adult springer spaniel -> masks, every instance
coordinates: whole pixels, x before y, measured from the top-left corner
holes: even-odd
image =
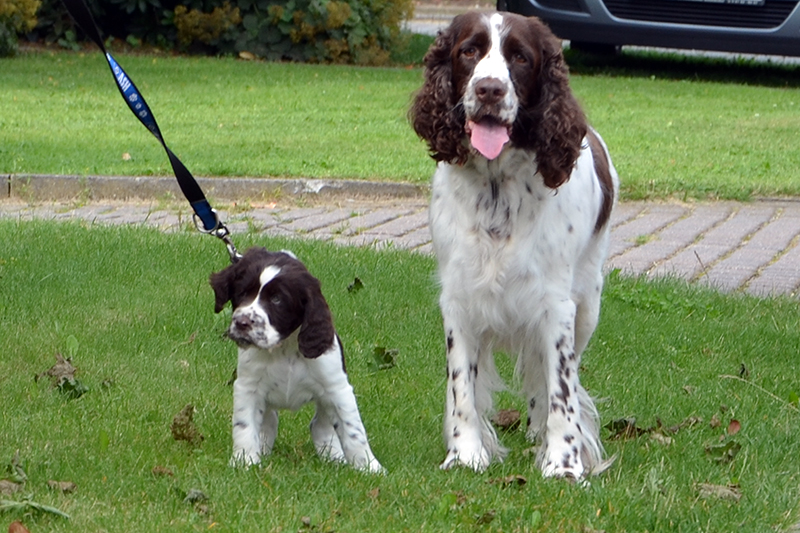
[[[433,179],[430,224],[441,284],[440,304],[446,337],[447,383],[444,428],[447,454],[441,469],[462,465],[481,471],[505,454],[489,421],[493,392],[503,385],[494,367],[493,350],[502,348],[517,356],[516,370],[526,395],[528,420],[527,437],[541,443],[536,461],[544,476],[581,479],[606,467],[599,435],[597,410],[578,378],[581,356],[597,324],[609,236],[609,220],[619,181],[603,141],[588,124],[568,85],[568,72],[558,39],[539,20],[506,13],[470,13],[456,17],[448,28],[440,32],[425,57],[425,80],[408,113],[416,133],[427,142],[437,166]]]
[[[233,444],[232,463],[255,464],[271,452],[278,428],[277,409],[295,410],[312,401],[316,403],[316,412],[309,426],[318,455],[329,460],[347,462],[359,469],[382,474],[384,470],[371,451],[352,388],[347,378],[341,341],[335,331],[330,311],[321,291],[319,282],[291,252],[270,252],[262,248],[251,248],[239,261],[210,277],[210,283],[215,293],[215,312],[220,312],[230,300],[234,311],[226,334],[238,344],[237,378],[234,383]]]

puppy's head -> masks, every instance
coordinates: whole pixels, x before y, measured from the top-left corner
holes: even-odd
[[[304,265],[289,252],[270,252],[263,248],[250,248],[238,262],[210,276],[210,283],[215,293],[215,312],[220,312],[229,300],[233,307],[232,319],[227,334],[241,347],[255,346],[265,349],[270,349],[278,345],[299,328],[298,341],[300,352],[306,357],[315,359],[331,347],[335,335],[331,314],[322,294],[319,281],[311,275]]]

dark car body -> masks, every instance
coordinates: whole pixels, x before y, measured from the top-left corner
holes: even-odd
[[[800,56],[800,12],[798,0],[498,0],[498,10],[508,11],[528,16],[534,15],[545,21],[558,37],[585,45],[615,46],[628,45],[722,51],[760,54]]]

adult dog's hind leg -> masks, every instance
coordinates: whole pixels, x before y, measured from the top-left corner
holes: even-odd
[[[523,378],[523,388],[527,404],[527,423],[526,436],[532,442],[537,442],[542,436],[545,430],[548,412],[547,391],[547,384],[545,370],[542,359],[541,350],[536,347],[530,346],[519,356],[517,373]]]

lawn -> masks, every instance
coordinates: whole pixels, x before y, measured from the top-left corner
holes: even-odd
[[[401,251],[345,248],[318,242],[275,240],[255,233],[236,236],[242,250],[251,244],[293,249],[321,280],[346,349],[349,372],[373,449],[390,474],[374,477],[317,460],[307,429],[312,410],[283,414],[274,453],[262,466],[246,470],[229,468],[232,389],[228,383],[235,364],[235,345],[222,337],[231,311],[215,315],[208,274],[226,265],[226,255],[217,241],[191,232],[164,234],[151,229],[0,220],[0,395],[0,465],[11,463],[16,453],[27,479],[21,491],[1,499],[33,502],[62,510],[70,519],[41,511],[0,513],[0,527],[20,518],[33,531],[389,531],[740,532],[789,531],[800,519],[800,456],[798,396],[800,389],[800,310],[794,300],[729,296],[672,282],[646,283],[610,274],[599,328],[583,360],[583,382],[598,400],[607,452],[618,457],[613,467],[586,487],[542,478],[533,466],[521,429],[501,435],[511,451],[507,460],[478,475],[466,470],[438,471],[444,452],[440,426],[445,384],[444,351],[432,258]],[[72,357],[78,381],[89,390],[76,399],[73,392],[52,387],[48,377],[33,378],[55,364],[57,353]],[[194,444],[174,440],[169,429],[173,417],[188,403],[195,407],[194,422],[204,438]],[[498,395],[498,408],[524,409],[524,400],[514,393],[511,360],[499,356],[500,369],[512,389]],[[373,357],[375,347],[398,351],[392,368],[377,371]],[[76,484],[72,493],[47,488],[50,480]],[[622,418],[636,418],[625,433],[618,432]],[[0,468],[0,479],[14,477],[15,468]],[[364,283],[360,291],[347,290],[357,276]]]
[[[420,67],[376,68],[248,62],[234,59],[117,54],[117,58],[145,95],[171,148],[197,176],[330,177],[427,183],[434,167],[422,142],[415,137],[405,116],[412,95],[422,82]],[[570,53],[573,66],[572,86],[593,123],[607,141],[622,179],[622,199],[675,197],[747,200],[757,196],[800,195],[796,171],[800,164],[800,152],[796,148],[796,133],[800,127],[800,68],[631,54],[602,66]],[[171,171],[161,147],[133,117],[120,98],[100,53],[38,52],[0,61],[0,172],[94,175],[170,175]]]

